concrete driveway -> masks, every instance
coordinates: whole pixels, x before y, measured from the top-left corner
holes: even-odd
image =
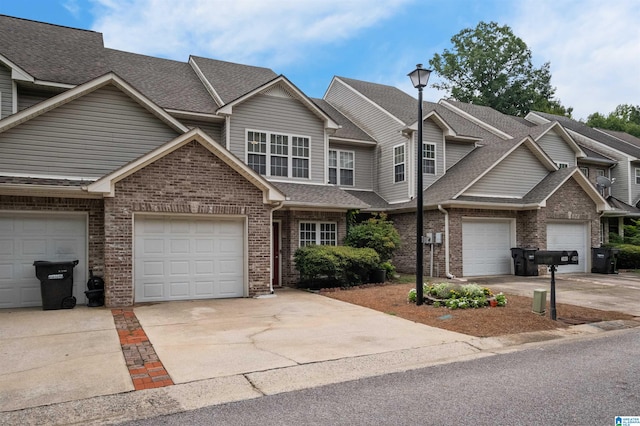
[[[44,311],[37,309],[0,310],[0,411],[6,420],[22,424],[78,422],[80,412],[88,425],[92,419],[138,418],[377,375],[423,367],[438,363],[492,355],[508,344],[505,339],[481,339],[419,324],[379,312],[298,290],[282,289],[275,296],[262,298],[172,302],[135,306],[130,313],[146,335],[148,347],[157,354],[159,364],[175,385],[133,392],[134,371],[129,367],[124,343],[114,323],[117,314],[106,308],[77,307],[72,310]],[[608,275],[581,274],[557,276],[557,303],[571,303],[602,309],[616,310],[639,316],[640,278],[632,274]],[[550,277],[507,277],[480,277],[469,281],[484,282],[494,290],[531,296],[535,288],[548,288]]]

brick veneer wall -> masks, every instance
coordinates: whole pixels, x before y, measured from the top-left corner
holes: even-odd
[[[574,179],[570,179],[547,200],[546,207],[541,209],[521,211],[470,209],[447,209],[449,213],[450,247],[450,271],[453,275],[462,276],[463,272],[462,243],[462,218],[495,218],[516,219],[516,247],[535,247],[546,250],[547,239],[546,228],[548,221],[572,221],[590,224],[590,242],[592,247],[599,246],[599,219],[595,204]],[[416,235],[415,212],[389,215],[400,234],[402,243],[393,260],[399,272],[415,273],[415,241]],[[434,245],[434,276],[445,277],[444,230],[444,214],[434,210],[426,210],[424,218],[424,232],[443,232],[443,245]],[[430,264],[429,252],[430,247],[425,245],[424,272],[428,275]],[[538,270],[543,275],[548,269],[542,265]],[[591,254],[587,253],[585,259]]]
[[[415,274],[416,270],[416,214],[414,212],[391,215],[389,217],[400,235],[401,243],[392,260],[398,272]],[[425,245],[423,250],[424,254],[423,261],[423,269],[426,276],[430,275],[431,269],[431,249],[433,246],[433,276],[444,276],[446,271],[445,264],[444,239],[444,214],[436,210],[428,210],[424,212],[423,226],[424,224],[424,233],[442,233],[443,239],[443,244]]]
[[[197,142],[191,142],[115,184],[115,197],[105,199],[105,260],[106,302],[108,306],[130,306],[134,301],[132,266],[133,257],[132,248],[133,239],[132,230],[134,213],[195,214],[206,216],[218,216],[233,215],[246,217],[248,228],[248,296],[270,293],[270,217],[271,207],[264,204],[262,192]]]
[[[294,254],[299,246],[299,223],[307,221],[320,222],[333,222],[337,223],[337,243],[342,244],[346,235],[346,212],[299,211],[293,210],[279,210],[274,212],[273,219],[281,221],[281,285],[291,287],[296,286],[299,280],[299,274],[295,267],[294,258]]]
[[[2,195],[0,198],[0,210],[13,211],[48,212],[88,212],[88,269],[92,270],[97,275],[102,275],[104,272],[104,207],[102,199],[66,198],[19,196],[10,196]]]

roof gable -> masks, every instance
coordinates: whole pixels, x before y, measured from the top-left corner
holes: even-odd
[[[185,132],[189,129],[182,124],[114,73],[108,73],[91,81],[73,88],[24,110],[10,116],[5,119],[0,121],[0,132],[3,132],[22,123],[72,101],[107,85],[112,85],[116,87],[126,94],[158,118],[175,130],[181,132]]]
[[[298,100],[315,115],[324,122],[324,128],[332,130],[336,130],[340,128],[339,124],[334,121],[330,116],[319,107],[308,97],[302,92],[285,77],[281,75],[271,81],[249,92],[220,108],[217,112],[222,115],[233,115],[233,107],[246,101],[259,94],[263,94],[275,96],[288,97]]]
[[[191,56],[189,62],[219,107],[231,102],[276,78],[277,74],[271,69],[228,62],[207,58]]]
[[[100,193],[107,197],[113,197],[116,183],[163,157],[189,143],[195,141],[202,145],[263,192],[263,200],[265,204],[281,202],[285,200],[284,194],[277,188],[212,139],[201,129],[195,128],[141,157],[129,163],[117,170],[88,185],[86,190],[90,193]]]

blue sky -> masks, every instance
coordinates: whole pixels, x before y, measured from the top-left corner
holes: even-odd
[[[183,61],[187,61],[190,54],[272,68],[275,72],[286,76],[310,97],[322,97],[333,76],[337,75],[396,86],[416,97],[407,75],[419,62],[427,65],[431,57],[449,47],[451,37],[464,28],[473,28],[481,21],[493,21],[509,26],[531,49],[536,67],[547,61],[551,63],[552,83],[557,89],[556,95],[564,105],[574,107],[574,118],[585,119],[593,112],[609,113],[620,103],[640,105],[640,0],[620,0],[606,2],[590,0],[213,0],[0,0],[0,13],[13,16],[102,32],[106,47]],[[425,100],[436,101],[447,94],[428,87],[425,91]]]

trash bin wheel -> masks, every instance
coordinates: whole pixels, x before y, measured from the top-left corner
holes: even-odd
[[[69,297],[65,297],[62,301],[62,308],[65,309],[71,309],[75,307],[76,305],[76,298],[73,296]]]

